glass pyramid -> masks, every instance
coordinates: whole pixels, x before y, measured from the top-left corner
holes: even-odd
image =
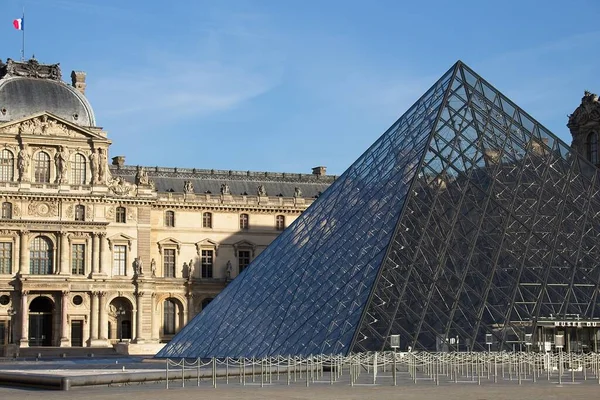
[[[344,354],[389,348],[389,335],[400,334],[402,347],[436,350],[450,338],[459,337],[470,350],[486,349],[486,334],[491,334],[499,348],[508,348],[512,336],[534,332],[538,318],[575,315],[590,319],[600,317],[596,304],[600,275],[600,200],[596,169],[460,61],[446,73],[237,278],[159,352],[156,357],[260,357],[270,355]]]

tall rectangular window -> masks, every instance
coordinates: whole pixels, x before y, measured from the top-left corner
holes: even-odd
[[[126,275],[126,259],[127,245],[114,245],[113,248],[113,276],[122,276]]]
[[[78,153],[73,156],[71,163],[71,183],[75,185],[86,185],[86,161],[85,157],[81,154]]]
[[[240,250],[238,251],[238,255],[239,273],[240,273],[247,267],[250,262],[250,256],[251,252],[248,250]]]
[[[12,266],[12,243],[8,242],[0,242],[0,274],[10,274]]]
[[[72,263],[72,275],[83,275],[85,272],[85,244],[72,244],[72,253],[71,257]]]
[[[119,223],[126,223],[126,208],[120,206],[116,208],[116,222]]]
[[[204,212],[206,213],[203,213],[203,228],[212,228],[212,213],[208,212]]]
[[[213,250],[202,250],[201,255],[201,273],[202,278],[213,278]]]
[[[249,215],[247,214],[240,214],[240,219],[239,221],[240,229],[245,230],[247,230],[249,227]]]
[[[277,215],[279,216],[276,216],[276,230],[283,231],[285,228],[285,216],[281,215]]]
[[[14,157],[12,152],[6,149],[5,149],[0,152],[0,181],[12,181],[14,178]]]
[[[170,211],[170,210],[165,212],[165,226],[168,227],[174,227],[175,225],[175,215],[174,211]]]
[[[163,259],[164,277],[175,277],[176,260],[175,259],[175,249],[164,249],[163,251],[164,257],[163,255]]]
[[[83,205],[75,205],[75,221],[85,221],[85,206]]]

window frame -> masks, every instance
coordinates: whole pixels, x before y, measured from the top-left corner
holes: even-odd
[[[177,249],[173,247],[162,248],[163,277],[168,278],[176,278],[177,254]],[[172,261],[167,261],[168,256],[170,259],[172,256]],[[170,271],[169,268],[173,268]]]
[[[238,274],[242,273],[243,270],[247,268],[247,267],[252,261],[252,250],[250,249],[242,248],[244,249],[240,249],[237,251],[238,267]],[[244,264],[241,263],[243,259],[248,261]],[[246,256],[241,253],[247,253],[247,257],[244,257]]]
[[[12,274],[13,266],[13,250],[14,248],[13,241],[1,240],[0,243],[0,274],[7,275]],[[5,254],[8,253],[8,255]]]
[[[239,215],[239,229],[242,230],[248,230],[250,225],[249,224],[249,219],[250,221],[249,214],[245,213],[243,213]]]
[[[80,186],[87,184],[87,163],[86,158],[83,154],[79,153],[74,153],[70,164],[71,168],[70,174],[71,180],[71,184]]]
[[[74,208],[74,220],[77,221],[85,221],[86,215],[85,216],[86,213],[85,206],[80,204],[76,204]]]
[[[54,273],[55,263],[54,264],[55,248],[54,243],[48,236],[38,235],[33,237],[29,245],[29,273],[32,275],[50,275]],[[47,245],[47,249],[42,248],[36,243],[44,243]],[[40,257],[45,252],[47,257]],[[37,262],[37,265],[33,265]],[[44,267],[45,271],[42,270]]]
[[[172,210],[166,210],[165,213],[164,218],[165,216],[164,221],[165,227],[169,227],[170,228],[175,227],[175,212]]]
[[[129,256],[128,251],[128,247],[129,247],[127,243],[116,243],[112,245],[112,261],[111,268],[112,276],[127,276],[128,269],[127,266],[127,261]],[[116,257],[122,254],[122,257]]]
[[[2,215],[1,213],[2,219],[12,219],[13,215],[13,206],[11,202],[6,201],[2,203]]]
[[[14,181],[15,163],[15,157],[14,153],[10,150],[5,148],[0,153],[0,181],[11,182],[9,181]],[[9,157],[5,157],[6,154]]]
[[[34,154],[33,161],[33,178],[34,183],[42,183],[40,184],[50,183],[51,173],[51,159],[48,153],[44,151],[39,151]]]
[[[86,243],[75,242],[77,243],[71,243],[71,275],[85,275],[86,271]]]
[[[127,211],[126,207],[122,206],[117,206],[115,210],[115,222],[118,223],[126,223],[127,221]]]
[[[214,279],[214,271],[215,251],[214,249],[204,248],[200,250],[201,279]],[[208,254],[210,251],[210,255]],[[211,262],[206,262],[209,261]]]
[[[277,231],[281,231],[285,230],[285,215],[278,214],[280,215],[276,215],[275,220],[275,228]]]
[[[213,216],[211,212],[203,212],[202,217],[202,227],[208,229],[212,229],[213,227]]]
[[[176,301],[172,298],[166,298],[163,303],[163,335],[173,335],[177,333],[177,319],[178,305]],[[170,318],[168,319],[168,315]],[[169,310],[166,309],[169,308]]]

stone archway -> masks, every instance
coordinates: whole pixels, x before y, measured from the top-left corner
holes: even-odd
[[[40,296],[32,300],[29,306],[29,347],[42,346],[53,346],[53,319],[54,303],[49,297]]]
[[[133,306],[129,299],[122,297],[117,297],[110,302],[108,316],[108,337],[113,341],[133,340]]]

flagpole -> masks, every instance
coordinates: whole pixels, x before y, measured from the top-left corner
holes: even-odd
[[[21,60],[24,61],[25,61],[25,34],[24,15],[25,13],[24,8],[23,6],[22,23],[22,41]]]

